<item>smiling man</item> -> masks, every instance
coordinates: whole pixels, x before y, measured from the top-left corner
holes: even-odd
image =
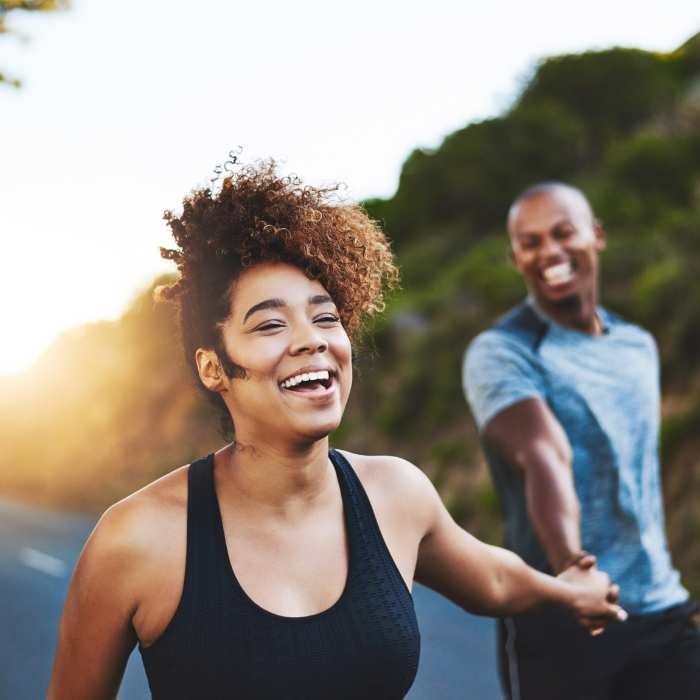
[[[472,342],[465,357],[463,380],[504,511],[506,545],[538,569],[557,573],[577,562],[582,567],[598,566],[621,586],[620,604],[632,613],[628,621],[599,635],[588,635],[557,613],[533,613],[501,622],[500,646],[504,689],[511,700],[634,700],[669,698],[680,700],[700,697],[700,636],[690,617],[696,610],[672,565],[665,536],[658,458],[659,408],[659,369],[656,345],[649,333],[599,306],[599,254],[605,249],[606,235],[582,192],[564,183],[548,182],[529,187],[513,203],[507,216],[512,258],[529,291],[528,298]]]

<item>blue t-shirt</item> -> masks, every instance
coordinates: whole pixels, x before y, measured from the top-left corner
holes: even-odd
[[[650,613],[685,601],[689,597],[672,565],[666,541],[658,457],[659,414],[659,364],[655,342],[648,332],[599,307],[598,312],[607,332],[597,337],[562,326],[548,318],[528,300],[473,340],[465,356],[463,376],[465,391],[480,432],[498,412],[524,399],[536,397],[545,401],[564,429],[572,448],[575,488],[580,503],[582,547],[598,556],[598,566],[621,587],[621,604],[632,613]],[[549,563],[528,520],[523,478],[517,469],[486,448],[486,454],[505,513],[505,544],[539,570],[549,570]]]

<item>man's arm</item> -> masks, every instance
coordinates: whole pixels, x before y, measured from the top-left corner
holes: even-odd
[[[564,430],[545,402],[539,398],[530,398],[511,405],[497,414],[487,423],[483,435],[486,445],[506,461],[520,470],[525,480],[525,490],[528,514],[536,534],[543,547],[555,574],[567,568],[581,552],[579,503],[575,492],[572,465],[572,452]]]

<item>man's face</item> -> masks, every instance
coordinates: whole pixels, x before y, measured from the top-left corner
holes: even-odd
[[[602,226],[595,221],[585,200],[575,192],[562,188],[534,195],[516,205],[511,211],[509,219],[509,229],[513,262],[522,275],[530,292],[543,308],[560,307],[592,298],[595,303],[597,296],[598,270],[598,253],[605,248],[605,235]]]

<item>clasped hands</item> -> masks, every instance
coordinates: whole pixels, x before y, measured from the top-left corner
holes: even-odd
[[[608,574],[596,568],[596,557],[588,553],[582,553],[559,574],[558,578],[573,586],[577,591],[578,595],[574,607],[574,615],[578,622],[594,636],[601,634],[610,622],[621,622],[627,619],[628,615],[626,611],[617,604],[619,597],[619,586],[611,582]]]

